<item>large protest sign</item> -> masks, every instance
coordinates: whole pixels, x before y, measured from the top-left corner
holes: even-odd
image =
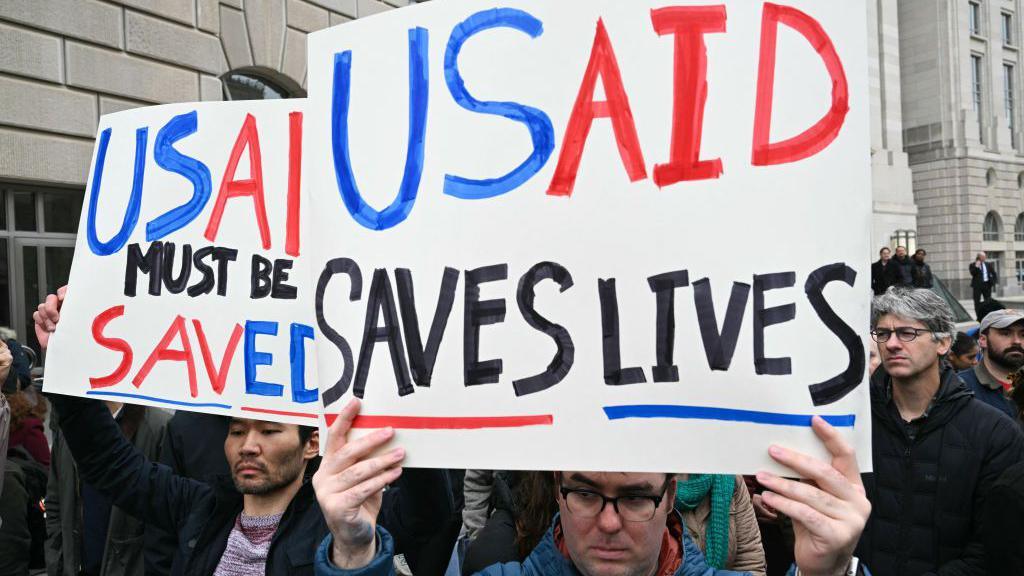
[[[489,2],[450,0],[396,10],[309,36],[309,99],[300,103],[173,106],[104,118],[97,154],[102,156],[105,125],[115,128],[100,187],[95,162],[87,204],[101,191],[96,227],[108,239],[124,221],[134,160],[132,133],[147,124],[154,163],[142,188],[142,218],[110,256],[90,249],[85,217],[72,274],[72,290],[48,367],[47,388],[79,394],[131,394],[129,401],[171,400],[204,410],[303,422],[334,413],[354,394],[365,401],[356,432],[393,425],[408,453],[407,466],[746,472],[769,465],[766,448],[772,441],[821,455],[824,451],[809,428],[811,414],[823,414],[856,444],[863,469],[870,469],[870,417],[865,380],[870,200],[865,9],[861,3],[731,1],[716,5],[581,0]],[[144,258],[158,241],[238,249],[226,295],[146,292],[150,276],[138,272],[136,296],[126,298],[126,271],[150,265]],[[227,167],[247,112],[259,125],[270,248],[261,238],[251,182],[225,194],[221,181],[245,178],[246,154],[235,169]],[[211,322],[208,355],[192,344],[196,380],[181,345],[157,355],[151,373],[136,386],[146,358],[166,334],[177,316]],[[194,158],[210,169],[211,197],[181,229],[149,234],[151,219],[197,195]],[[139,349],[119,381],[101,380],[125,362],[110,339],[119,334]],[[300,173],[288,111],[305,110]],[[274,277],[287,265],[295,298],[274,298]],[[227,197],[216,242],[208,237],[219,189]],[[185,160],[161,162],[158,129]],[[235,355],[224,353],[233,326],[240,326],[246,343]],[[290,229],[288,200],[301,179],[298,225]],[[200,130],[164,125],[194,108]],[[287,251],[284,239],[301,231],[301,255]],[[123,303],[125,319],[108,311]]]

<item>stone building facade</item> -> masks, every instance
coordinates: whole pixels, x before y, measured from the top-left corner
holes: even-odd
[[[410,4],[415,0],[0,0],[0,325],[14,328],[20,341],[34,344],[30,313],[45,294],[66,283],[99,115],[134,107],[173,102],[268,96],[303,96],[306,79],[306,36],[310,32],[381,11]]]
[[[930,265],[960,298],[971,298],[968,267],[977,252],[985,250],[998,267],[1001,282],[996,294],[1011,296],[1020,294],[1024,271],[1024,147],[1020,108],[1022,53],[1021,1],[1017,0],[899,0],[898,7],[904,144],[912,171],[914,197],[918,210],[917,242],[928,249]]]

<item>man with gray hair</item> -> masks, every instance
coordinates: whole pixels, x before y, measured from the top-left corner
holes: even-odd
[[[864,485],[874,508],[857,549],[857,555],[878,574],[902,576],[930,574],[987,575],[980,529],[982,506],[991,486],[1002,472],[1024,456],[1024,438],[1016,425],[994,408],[976,399],[950,366],[940,360],[949,352],[955,323],[948,305],[931,290],[893,287],[873,300],[870,336],[878,343],[882,365],[871,378],[873,473],[864,475]]]

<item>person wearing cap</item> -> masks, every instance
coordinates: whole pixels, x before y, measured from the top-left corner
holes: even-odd
[[[982,516],[984,503],[1000,474],[1024,457],[1024,436],[1017,425],[993,407],[976,399],[951,366],[942,361],[950,349],[954,325],[952,312],[943,299],[930,290],[894,287],[872,301],[871,336],[878,343],[882,364],[870,378],[873,472],[864,475],[864,485],[873,509],[855,553],[875,573],[895,576],[946,575],[987,575]]]
[[[1005,309],[988,313],[982,320],[979,330],[979,345],[983,351],[982,361],[972,368],[962,371],[958,375],[966,383],[977,399],[998,409],[1012,419],[1017,421],[1017,413],[1012,402],[1006,395],[1010,387],[1011,374],[1019,370],[1024,364],[1024,313],[1014,309]]]

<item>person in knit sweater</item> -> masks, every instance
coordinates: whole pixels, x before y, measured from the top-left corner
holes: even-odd
[[[748,490],[742,476],[706,474],[696,475],[680,474],[677,479],[676,508],[681,514],[687,528],[712,568],[749,573],[753,576],[766,576],[766,560],[756,516]]]

